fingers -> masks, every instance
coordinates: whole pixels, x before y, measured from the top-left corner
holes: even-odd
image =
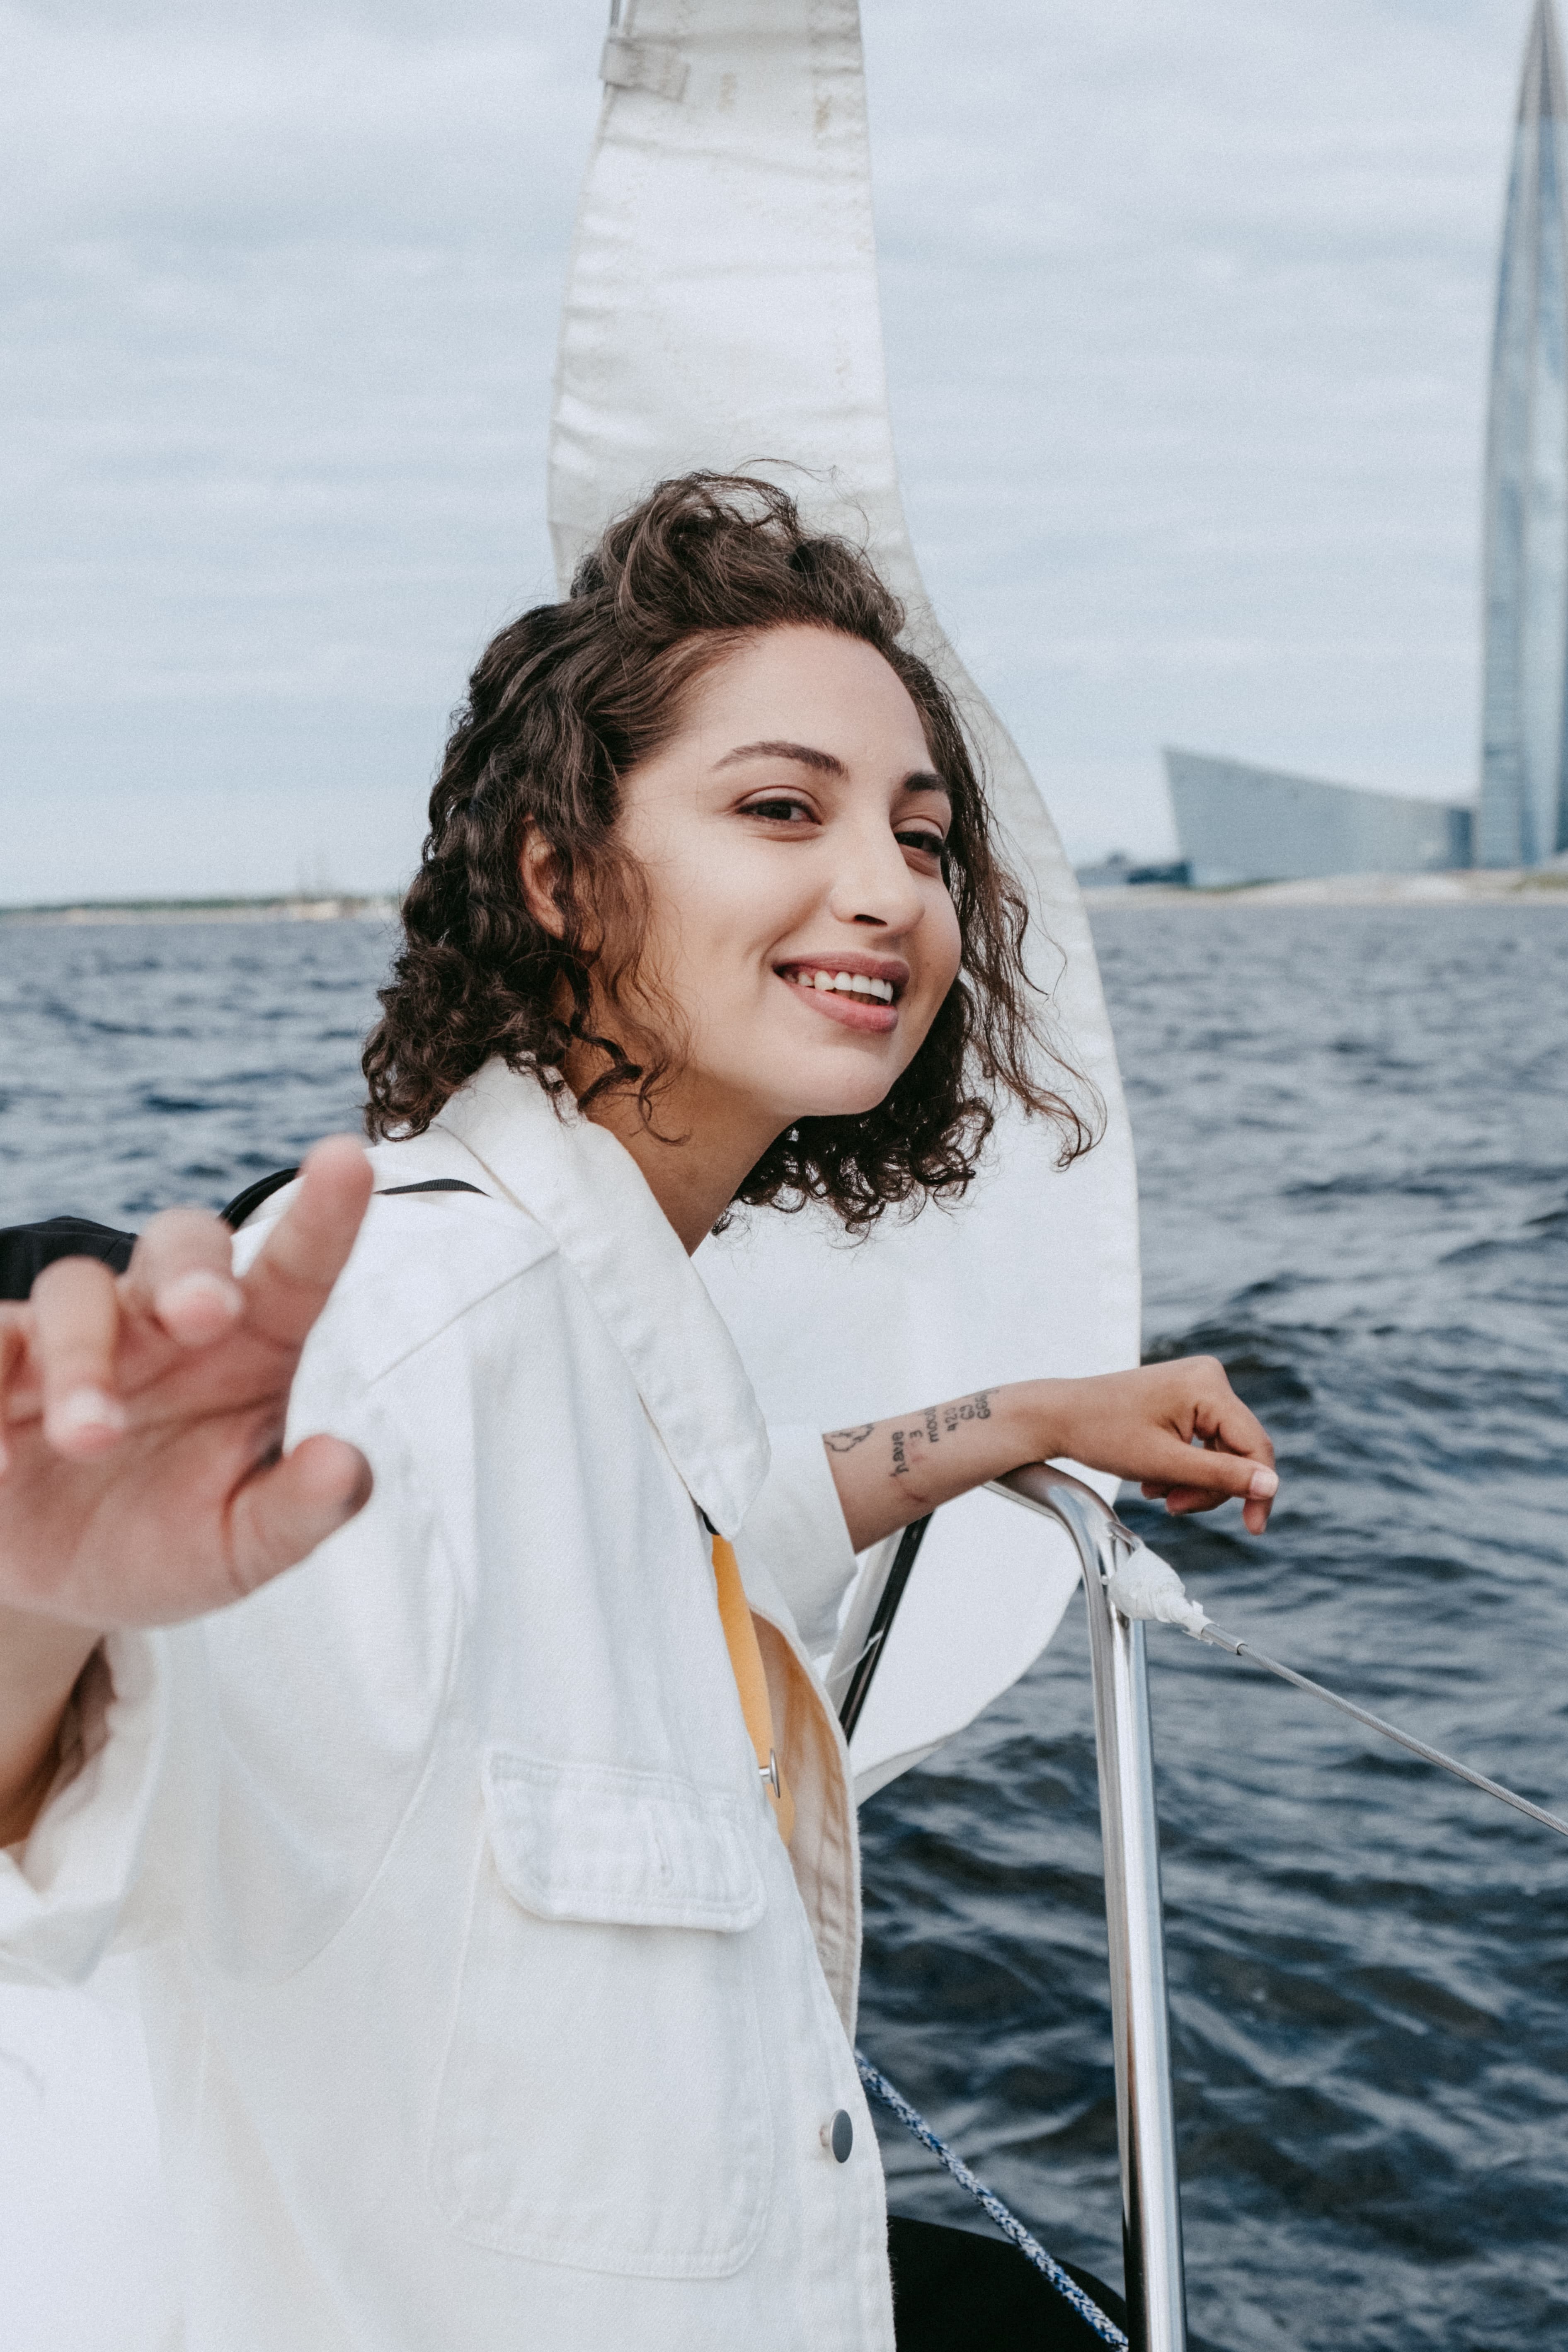
[[[1178,1429],[1196,1443],[1175,1441],[1166,1463],[1155,1462],[1142,1483],[1145,1496],[1164,1498],[1168,1511],[1179,1515],[1209,1510],[1231,1496],[1243,1501],[1243,1523],[1251,1534],[1263,1534],[1279,1486],[1273,1446],[1260,1423],[1236,1394],[1221,1365],[1211,1358],[1197,1358],[1164,1368],[1178,1384],[1183,1403],[1174,1416]]]
[[[1270,1467],[1274,1462],[1274,1448],[1260,1423],[1232,1389],[1223,1368],[1214,1359],[1196,1359],[1192,1367],[1195,1391],[1193,1408],[1193,1433],[1210,1445],[1255,1459]],[[1184,1372],[1186,1365],[1173,1368]]]
[[[1243,1500],[1243,1522],[1251,1534],[1264,1533],[1279,1482],[1274,1469],[1188,1448],[1187,1462],[1179,1479],[1142,1481],[1141,1490],[1147,1499],[1163,1499],[1171,1515],[1188,1515],[1210,1511],[1227,1499],[1237,1497]]]
[[[45,1438],[58,1454],[81,1461],[102,1454],[115,1444],[126,1425],[126,1412],[115,1393],[116,1359],[121,1329],[121,1306],[116,1279],[108,1267],[93,1259],[75,1257],[56,1261],[36,1279],[29,1301],[30,1352],[40,1381]]]
[[[1179,1492],[1200,1494],[1211,1504],[1232,1497],[1270,1499],[1278,1490],[1279,1479],[1271,1465],[1241,1455],[1194,1446],[1173,1438],[1163,1442],[1153,1441],[1145,1448],[1145,1486],[1164,1488],[1173,1496]]]
[[[230,1545],[236,1580],[242,1592],[248,1592],[301,1559],[363,1508],[374,1488],[371,1469],[363,1455],[345,1442],[325,1434],[307,1438],[275,1465],[247,1480],[236,1496],[230,1510]]]
[[[363,1149],[351,1138],[336,1136],[315,1146],[303,1163],[298,1195],[267,1240],[242,1284],[250,1320],[268,1337],[293,1347],[300,1344],[320,1313],[351,1251],[371,1194],[374,1175]]]
[[[1243,1509],[1243,1521],[1248,1531],[1256,1535],[1263,1534],[1268,1526],[1273,1501],[1279,1488],[1279,1475],[1272,1467],[1261,1465],[1253,1471]]]
[[[68,1459],[88,1460],[110,1451],[128,1426],[128,1413],[119,1393],[118,1365],[126,1334],[145,1318],[182,1348],[207,1348],[235,1328],[247,1306],[261,1335],[296,1348],[311,1327],[351,1250],[374,1181],[365,1154],[353,1139],[340,1137],[317,1147],[305,1162],[299,1197],[270,1236],[243,1286],[231,1272],[232,1237],[218,1219],[193,1210],[171,1211],[154,1218],[138,1243],[121,1284],[99,1262],[85,1258],[60,1259],[39,1275],[26,1309],[9,1312],[0,1326],[0,1423],[40,1409],[47,1444]]]
[[[178,1345],[194,1348],[207,1346],[231,1329],[242,1311],[243,1295],[232,1273],[233,1234],[217,1216],[185,1207],[155,1215],[135,1245],[122,1287],[129,1301],[150,1315]]]

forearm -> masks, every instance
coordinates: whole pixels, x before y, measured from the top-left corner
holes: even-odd
[[[60,1724],[77,1681],[100,1637],[89,1629],[24,1612],[0,1608],[0,1848],[25,1838],[30,1831],[58,1766]]]
[[[858,1551],[956,1497],[1021,1465],[1062,1450],[1056,1437],[1053,1399],[1068,1383],[1040,1381],[1002,1385],[882,1421],[825,1433],[824,1442],[853,1545]]]
[[[997,1386],[885,1421],[826,1433],[825,1443],[851,1538],[858,1551],[950,1500],[1028,1462],[1063,1458],[1141,1484],[1145,1496],[1163,1498],[1172,1513],[1208,1510],[1228,1498],[1241,1500],[1247,1531],[1262,1533],[1279,1482],[1268,1437],[1212,1358],[1198,1357],[1083,1378],[1034,1381]]]

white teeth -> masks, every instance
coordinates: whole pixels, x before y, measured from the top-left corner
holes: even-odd
[[[894,988],[892,982],[864,975],[841,972],[834,974],[818,968],[814,971],[802,971],[795,975],[799,985],[817,992],[851,993],[889,1003],[894,1000]]]

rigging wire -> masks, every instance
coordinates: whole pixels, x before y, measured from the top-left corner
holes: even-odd
[[[1426,1761],[1444,1769],[1471,1786],[1568,1838],[1568,1822],[1426,1743],[1257,1649],[1254,1645],[1226,1632],[1211,1620],[1197,1629],[1184,1628],[1193,1639],[1209,1644],[1271,1674],[1334,1707]]]

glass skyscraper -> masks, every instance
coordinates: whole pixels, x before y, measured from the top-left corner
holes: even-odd
[[[1568,367],[1565,363],[1565,321],[1568,318],[1568,93],[1552,0],[1537,0],[1527,45],[1508,193],[1494,332],[1486,469],[1484,685],[1481,782],[1476,845],[1478,864],[1497,866],[1533,866],[1568,846],[1568,761],[1565,757],[1565,680],[1568,677]]]

